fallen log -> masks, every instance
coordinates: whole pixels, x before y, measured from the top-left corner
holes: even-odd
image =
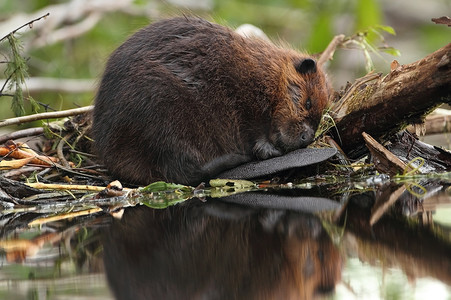
[[[333,103],[331,110],[336,126],[331,132],[335,140],[339,143],[346,154],[351,158],[359,158],[366,154],[367,150],[362,137],[362,132],[366,132],[379,141],[384,142],[409,124],[417,124],[422,122],[425,116],[440,104],[451,102],[451,43],[422,59],[407,65],[400,65],[392,62],[392,69],[389,74],[383,76],[379,74],[371,73],[357,80],[347,89],[339,100]]]
[[[439,108],[425,118],[424,125],[421,129],[419,134],[417,132],[416,126],[411,125],[407,127],[407,130],[412,133],[417,133],[417,135],[428,135],[439,134],[451,133],[451,110]]]

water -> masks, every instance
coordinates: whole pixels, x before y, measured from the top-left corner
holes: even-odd
[[[4,213],[0,221],[1,236],[0,299],[126,299],[310,299],[315,297],[321,299],[451,299],[451,198],[449,190],[450,181],[446,176],[389,180],[385,177],[374,176],[358,182],[312,183],[273,189],[260,189],[224,198],[191,198],[165,208],[153,209],[147,200],[141,205],[119,209],[109,208],[114,214],[102,212],[44,223],[29,228],[28,223],[41,216],[36,212],[24,211]]]

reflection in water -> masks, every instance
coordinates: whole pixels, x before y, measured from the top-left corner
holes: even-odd
[[[319,219],[312,215],[294,211],[246,207],[213,200],[204,203],[194,200],[163,210],[155,210],[144,207],[128,209],[121,220],[116,220],[104,235],[104,260],[109,284],[117,299],[309,299],[318,294],[332,291],[341,277],[341,259],[338,251],[323,228]]]
[[[118,299],[302,299],[335,288],[334,299],[451,299],[451,219],[446,211],[451,205],[450,179],[445,180],[408,183],[391,182],[378,186],[374,192],[350,193],[337,193],[340,202],[327,199],[341,186],[335,185],[322,190],[307,190],[296,189],[246,193],[207,201],[191,200],[163,210],[154,210],[143,206],[126,210],[122,220],[116,220],[105,214],[49,222],[38,229],[27,225],[41,216],[35,212],[1,214],[0,237],[0,299],[32,299],[24,295],[42,295],[33,299],[75,298],[88,295],[90,299],[109,299],[102,272],[105,267],[111,288]],[[345,257],[344,269],[341,274],[342,260],[329,235]],[[319,212],[320,220],[311,212]],[[441,295],[430,295],[437,291],[442,291]]]
[[[432,198],[422,199],[421,203],[402,185],[390,183],[381,187],[376,193],[368,192],[351,196],[338,219],[338,224],[345,227],[345,232],[341,245],[347,253],[358,258],[362,261],[374,266],[382,267],[385,272],[390,268],[401,269],[411,283],[418,279],[428,277],[437,279],[446,284],[451,286],[451,228],[436,223],[424,222],[422,215],[408,217],[404,214],[408,209],[418,211],[427,207],[422,205],[430,202]],[[427,192],[442,190],[441,186],[433,185],[424,185]],[[443,194],[431,195],[436,199],[440,199],[443,203],[445,198]],[[350,280],[349,286],[360,279],[354,275]],[[411,292],[404,291],[405,295],[399,299],[410,298]],[[429,295],[430,299],[438,299]],[[448,195],[447,202],[451,203]],[[407,287],[413,288],[413,284]],[[384,209],[384,213],[379,212]]]

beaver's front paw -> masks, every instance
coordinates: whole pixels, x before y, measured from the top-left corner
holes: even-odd
[[[271,142],[269,142],[267,138],[262,138],[258,140],[257,141],[253,148],[253,151],[256,157],[263,160],[266,159],[273,157],[282,155],[282,152],[275,147]]]

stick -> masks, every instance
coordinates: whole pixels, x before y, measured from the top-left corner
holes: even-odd
[[[41,183],[37,182],[39,183],[25,183],[25,185],[38,189],[60,190],[73,190],[92,191],[99,192],[104,190],[108,187],[102,186],[81,185],[59,184],[49,184]],[[124,188],[121,190],[125,191],[129,191],[132,189],[128,188]]]
[[[318,65],[321,66],[327,61],[332,59],[335,51],[338,46],[342,43],[345,38],[345,35],[338,35],[333,38],[333,39],[329,44],[327,47],[323,52],[318,60]]]
[[[35,128],[30,128],[22,130],[20,130],[0,136],[0,144],[2,144],[7,141],[9,140],[13,140],[25,137],[35,136],[44,133],[44,128],[42,127],[37,127]]]
[[[97,186],[83,185],[78,185],[58,184],[49,184],[41,183],[37,182],[39,183],[25,183],[27,186],[39,189],[60,190],[73,190],[92,191],[99,192],[105,190],[106,187]]]
[[[30,122],[38,120],[49,119],[53,119],[82,114],[84,113],[91,112],[95,106],[86,106],[79,108],[66,110],[62,111],[41,113],[32,115],[13,118],[8,119],[0,121],[0,127],[8,126]]]

